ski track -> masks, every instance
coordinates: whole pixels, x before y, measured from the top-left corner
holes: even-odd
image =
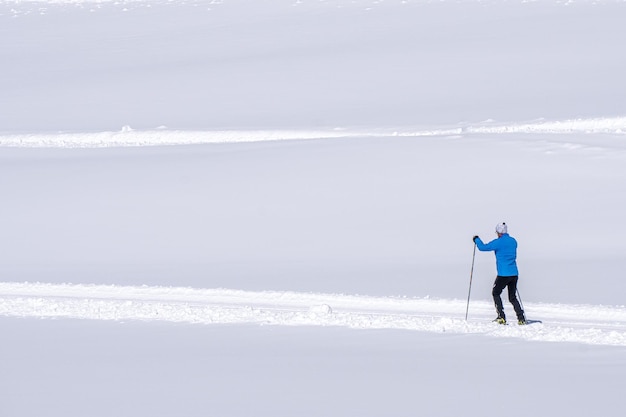
[[[383,128],[362,130],[345,128],[306,130],[219,130],[191,131],[169,130],[165,127],[153,130],[135,130],[127,125],[117,132],[47,133],[17,134],[0,134],[0,147],[43,148],[97,148],[208,144],[298,140],[399,137],[449,137],[475,135],[499,135],[512,134],[535,135],[540,136],[545,142],[548,135],[553,137],[552,145],[556,144],[569,149],[587,148],[602,149],[594,139],[589,144],[581,143],[570,143],[569,135],[605,134],[622,136],[626,134],[626,117],[604,117],[606,118],[578,119],[559,121],[549,121],[541,120],[525,123],[501,124],[489,120],[477,124],[428,129],[399,129]],[[624,141],[611,141],[610,148],[624,150]],[[559,134],[568,136],[568,140],[555,139]]]
[[[487,301],[471,301],[468,321],[464,320],[466,301],[452,299],[375,297],[367,296],[268,291],[258,292],[223,289],[202,289],[171,287],[147,287],[27,283],[0,283],[0,316],[25,318],[110,320],[115,321],[160,321],[209,325],[249,324],[281,326],[338,326],[356,329],[388,329],[455,334],[475,334],[496,337],[518,338],[535,341],[570,342],[599,345],[626,346],[626,306],[577,305],[526,303],[525,308],[530,319],[539,319],[544,322],[523,326],[513,325],[503,326],[492,323],[493,306]]]

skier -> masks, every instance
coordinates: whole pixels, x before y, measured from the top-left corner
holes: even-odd
[[[474,236],[473,240],[477,247],[481,251],[494,251],[496,259],[497,276],[494,283],[492,294],[495,304],[498,316],[494,321],[500,324],[506,324],[506,319],[502,302],[501,295],[504,288],[508,286],[508,294],[509,300],[513,306],[520,326],[526,324],[524,312],[516,296],[518,277],[518,269],[516,263],[517,241],[509,235],[507,226],[505,222],[497,224],[496,228],[497,238],[486,244],[481,240],[479,236]]]

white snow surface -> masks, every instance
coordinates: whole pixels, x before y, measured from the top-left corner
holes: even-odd
[[[141,287],[34,284],[0,284],[1,307],[0,314],[17,317],[70,318],[101,320],[157,320],[181,323],[210,324],[235,324],[250,323],[283,326],[341,326],[356,329],[391,329],[441,333],[482,334],[497,337],[511,337],[539,341],[577,342],[604,345],[626,346],[626,307],[526,303],[526,308],[547,321],[526,326],[495,326],[491,321],[493,306],[486,302],[477,302],[473,307],[472,321],[466,321],[462,316],[466,303],[462,300],[454,300],[423,298],[418,299],[286,292],[255,292],[236,290],[214,290],[167,287]]]
[[[0,331],[0,416],[464,416],[622,416],[621,388],[626,369],[626,243],[626,108],[625,1],[582,1],[262,0],[182,1],[0,0]],[[519,327],[503,293],[509,326],[495,325],[491,289],[495,273],[493,254],[473,251],[471,237],[495,238],[494,226],[504,220],[519,243],[520,294],[531,325]]]
[[[524,133],[559,134],[600,133],[620,135],[626,135],[626,117],[584,119],[560,121],[508,124],[484,123],[459,127],[439,128],[422,130],[404,128],[403,130],[377,129],[372,130],[339,128],[322,130],[267,130],[187,131],[172,131],[164,129],[145,131],[135,131],[129,126],[125,126],[119,132],[24,134],[17,134],[0,136],[0,146],[21,147],[96,148],[105,147],[183,145],[220,143],[234,143],[291,140],[400,136],[411,137],[444,136],[475,134],[491,134]],[[589,144],[597,144],[597,139],[593,138]],[[617,146],[623,145],[618,142]]]

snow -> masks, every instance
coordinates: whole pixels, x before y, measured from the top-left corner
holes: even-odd
[[[539,121],[532,123],[497,124],[492,122],[486,122],[447,128],[415,129],[379,129],[371,130],[342,128],[307,130],[238,130],[172,131],[164,127],[154,130],[137,131],[126,125],[116,132],[21,134],[4,135],[0,137],[0,146],[18,147],[67,148],[84,148],[181,145],[254,142],[343,138],[350,138],[421,137],[454,136],[472,134],[538,133],[555,135],[587,133],[600,133],[621,135],[626,133],[626,118],[622,117],[585,119],[557,121]],[[570,145],[576,147],[596,147],[599,138],[595,137],[590,142]],[[604,145],[621,148],[623,143],[612,141]]]
[[[625,1],[351,1],[347,0],[101,1],[0,1],[0,219],[0,330],[0,416],[357,416],[622,415],[621,385],[626,367],[625,245],[626,121],[623,48]],[[520,292],[528,317],[542,323],[502,326],[490,322],[495,315],[490,295],[495,272],[493,254],[476,253],[468,321],[465,320],[474,234],[488,241],[501,220],[519,242]]]
[[[467,321],[458,315],[466,305],[465,301],[427,298],[402,298],[284,292],[255,292],[236,290],[215,290],[166,287],[142,287],[33,284],[1,284],[0,292],[3,296],[1,313],[5,316],[51,318],[70,318],[119,321],[132,320],[203,324],[257,324],[279,326],[337,326],[355,329],[390,329],[440,333],[481,334],[497,337],[509,337],[540,341],[560,341],[615,346],[626,346],[626,307],[528,303],[524,306],[547,323],[506,327],[494,325],[491,321],[493,306],[487,302],[475,302],[472,306],[472,321]]]

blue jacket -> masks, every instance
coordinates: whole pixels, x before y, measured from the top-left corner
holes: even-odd
[[[518,276],[518,269],[516,263],[517,241],[508,234],[504,234],[496,239],[486,244],[485,245],[479,237],[475,241],[477,248],[481,251],[495,251],[496,263],[497,272],[498,276]]]

